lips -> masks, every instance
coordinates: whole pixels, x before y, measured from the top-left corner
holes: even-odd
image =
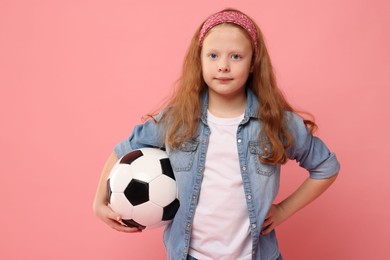
[[[215,78],[216,80],[222,83],[227,83],[231,81],[232,79],[233,81],[233,78],[225,77],[219,77]]]

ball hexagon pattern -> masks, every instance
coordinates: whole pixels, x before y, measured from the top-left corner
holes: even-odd
[[[180,205],[177,195],[177,187],[173,171],[166,153],[162,150],[155,148],[142,148],[131,152],[121,157],[112,169],[108,178],[107,182],[109,205],[114,211],[121,215],[122,221],[125,225],[142,229],[150,229],[160,227],[169,223],[175,215]]]

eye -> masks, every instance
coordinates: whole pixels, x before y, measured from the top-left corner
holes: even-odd
[[[218,56],[218,55],[214,53],[210,53],[208,56],[212,59],[216,59]]]
[[[241,56],[238,54],[234,54],[230,57],[234,60],[238,60],[241,59]]]

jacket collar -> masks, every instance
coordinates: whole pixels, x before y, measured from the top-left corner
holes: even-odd
[[[258,114],[257,116],[257,111],[259,106],[259,102],[257,98],[251,89],[247,88],[246,89],[247,97],[246,110],[245,108],[244,118],[242,122],[240,123],[242,124],[246,123],[251,118],[259,118]],[[207,124],[207,119],[208,99],[208,91],[206,91],[202,98],[201,103],[202,101],[202,111],[201,120],[206,126]]]

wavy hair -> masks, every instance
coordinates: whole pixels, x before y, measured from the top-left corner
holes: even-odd
[[[293,143],[293,139],[287,128],[285,116],[286,111],[296,112],[287,101],[277,85],[270,58],[267,50],[262,32],[256,23],[250,18],[256,27],[258,37],[257,40],[257,50],[253,60],[253,72],[247,80],[246,87],[251,89],[258,99],[260,105],[257,112],[259,119],[263,122],[263,127],[259,135],[260,142],[268,141],[271,148],[266,157],[260,157],[259,159],[267,163],[284,163],[288,160],[286,150]],[[165,106],[164,112],[158,122],[164,124],[166,145],[170,148],[175,149],[185,141],[194,137],[199,126],[202,109],[201,99],[207,90],[207,86],[202,76],[202,72],[200,56],[201,48],[198,47],[199,33],[204,22],[203,22],[196,31],[192,39],[183,63],[181,76],[176,83],[174,92],[168,101]],[[314,121],[305,119],[304,122],[312,133],[316,127]],[[236,9],[223,9],[242,13]],[[236,25],[232,25],[243,29]]]

